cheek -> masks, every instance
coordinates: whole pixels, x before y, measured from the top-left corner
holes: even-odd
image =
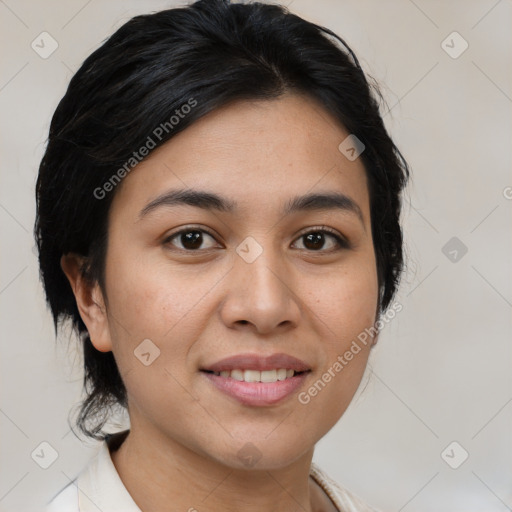
[[[192,363],[188,355],[194,343],[200,337],[210,316],[208,294],[214,289],[219,277],[217,273],[201,272],[191,268],[181,271],[172,267],[169,261],[156,261],[136,255],[132,256],[124,253],[123,258],[112,258],[113,265],[107,266],[108,278],[107,286],[109,305],[109,327],[112,339],[113,351],[120,370],[123,375],[132,368],[139,369],[140,363],[134,358],[134,353],[144,340],[151,340],[160,351],[158,358],[150,368],[168,368],[178,375],[185,374]]]
[[[177,322],[194,309],[194,305],[199,301],[208,283],[197,274],[189,279],[181,272],[176,272],[163,260],[154,262],[138,254],[133,256],[126,254],[121,258],[112,258],[112,264],[107,267],[109,279],[107,284],[110,313],[123,324],[125,330],[139,337],[163,337]]]
[[[331,402],[337,410],[346,407],[356,390],[364,373],[370,352],[372,340],[370,334],[375,323],[378,294],[378,282],[373,258],[360,259],[338,273],[334,272],[329,280],[325,282],[323,287],[310,295],[311,307],[314,313],[313,318],[317,318],[317,328],[323,332],[322,341],[324,353],[320,375],[321,382],[317,387],[323,389],[323,384],[330,388],[320,401]]]
[[[311,307],[319,318],[324,321],[326,327],[331,333],[329,339],[334,348],[341,349],[349,338],[360,333],[373,324],[375,320],[378,298],[378,283],[374,257],[360,258],[353,259],[339,269],[339,271],[333,270],[322,279],[322,285],[313,287],[313,283],[308,283],[309,289],[313,291],[309,293]]]
[[[198,303],[209,283],[203,279],[186,279],[160,263],[155,264],[142,258],[132,257],[126,254],[124,258],[111,259],[116,262],[107,267],[109,279],[107,286],[109,302],[108,309],[109,326],[115,359],[132,403],[139,409],[151,411],[151,415],[158,413],[157,409],[162,406],[162,421],[172,421],[172,411],[187,406],[187,396],[183,394],[178,382],[182,382],[187,371],[187,353],[203,327],[197,315]],[[154,396],[154,389],[160,390],[158,397]],[[178,402],[173,397],[181,397]]]

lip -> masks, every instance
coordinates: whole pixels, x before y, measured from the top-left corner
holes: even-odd
[[[268,406],[273,405],[285,399],[293,394],[303,383],[309,372],[298,374],[284,380],[271,383],[253,383],[242,381],[238,381],[229,377],[224,377],[203,371],[201,373],[220,391],[233,398],[243,405],[252,406]]]
[[[270,406],[282,401],[293,394],[303,383],[311,369],[307,363],[293,356],[279,352],[268,356],[246,353],[225,358],[200,369],[202,374],[219,390],[244,405],[251,406]],[[211,372],[231,371],[235,369],[264,371],[275,369],[291,369],[297,372],[302,372],[284,380],[270,383],[238,381],[229,377],[222,377]]]
[[[210,365],[205,366],[200,370],[213,372],[230,371],[235,369],[252,370],[257,370],[261,371],[284,368],[287,369],[292,369],[297,372],[304,372],[312,369],[303,361],[290,355],[283,353],[278,353],[267,356],[262,356],[255,354],[246,353],[233,356],[220,360]]]

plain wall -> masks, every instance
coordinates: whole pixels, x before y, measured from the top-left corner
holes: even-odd
[[[359,392],[340,422],[318,445],[314,460],[332,477],[383,511],[500,512],[512,508],[511,260],[512,180],[511,172],[512,40],[512,5],[510,1],[294,0],[288,6],[293,12],[335,30],[354,49],[365,70],[379,82],[391,111],[384,116],[387,127],[412,168],[412,181],[405,196],[404,223],[408,264],[397,299],[404,308],[384,329]],[[38,276],[32,231],[35,211],[34,184],[53,112],[80,63],[109,35],[132,16],[173,6],[176,2],[127,0],[47,2],[5,0],[0,5],[2,52],[0,88],[1,136],[0,204],[1,248],[0,285],[1,342],[0,449],[0,510],[35,510],[75,477],[95,450],[95,443],[84,444],[69,431],[68,413],[80,400],[82,378],[77,341],[62,332],[57,343]],[[36,464],[30,454],[45,440],[58,452],[58,458],[46,471]],[[30,45],[42,31],[48,31],[60,46],[45,60]],[[456,469],[451,468],[462,454],[466,450],[470,457]],[[455,58],[465,42],[454,31],[468,43],[468,49]]]

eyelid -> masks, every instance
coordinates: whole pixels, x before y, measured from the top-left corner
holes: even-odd
[[[294,241],[312,232],[325,232],[335,238],[339,246],[337,250],[352,248],[352,245],[347,238],[336,230],[324,225],[319,226],[312,226],[305,228],[295,236]],[[194,230],[206,233],[218,243],[217,236],[208,229],[199,225],[187,225],[171,233],[164,238],[163,243],[166,244],[170,242],[173,238],[182,233]],[[209,249],[197,250],[190,250],[175,248],[176,250],[191,253],[199,253],[203,251],[207,251]],[[326,251],[320,250],[318,251],[307,251],[313,253],[318,252],[319,254],[333,251]]]
[[[318,226],[313,226],[306,228],[300,232],[295,239],[301,238],[303,236],[311,232],[326,232],[335,238],[340,247],[337,249],[348,249],[352,248],[351,242],[341,233],[334,229],[324,225]],[[319,254],[327,252],[334,252],[332,251],[321,251],[307,251],[313,253],[318,252]]]
[[[176,231],[174,231],[164,237],[163,242],[165,244],[170,242],[170,240],[180,234],[185,233],[191,231],[198,231],[207,233],[210,236],[217,242],[217,235],[212,232],[208,229],[202,226],[198,225],[187,225],[181,228]],[[194,252],[192,251],[186,251],[189,252]],[[200,251],[195,251],[198,252]]]
[[[299,231],[298,237],[302,236],[311,232],[325,231],[332,235],[341,239],[347,243],[348,243],[348,241],[341,233],[334,229],[324,225],[319,225],[321,226],[314,226],[306,228],[300,232]]]

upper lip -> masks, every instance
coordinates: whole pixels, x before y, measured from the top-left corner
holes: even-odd
[[[251,370],[257,370],[262,371],[276,369],[292,369],[297,372],[310,371],[310,367],[303,361],[290,355],[283,353],[278,353],[268,356],[246,353],[248,354],[239,354],[225,358],[200,369],[203,370],[216,372],[229,371],[236,369]]]

